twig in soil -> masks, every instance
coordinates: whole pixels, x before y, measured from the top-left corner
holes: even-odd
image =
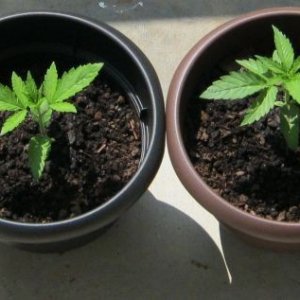
[[[137,132],[136,131],[135,124],[133,119],[132,118],[129,122],[129,124],[133,133],[135,140],[139,140],[137,139],[139,138]]]
[[[99,154],[100,153],[106,148],[107,144],[105,143],[101,145],[95,152]]]

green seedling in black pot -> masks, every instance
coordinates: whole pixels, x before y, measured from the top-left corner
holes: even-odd
[[[51,122],[53,111],[64,113],[76,113],[76,107],[68,101],[72,96],[81,91],[91,83],[98,74],[103,65],[102,63],[88,64],[73,68],[66,72],[59,79],[57,69],[54,61],[45,74],[43,83],[38,87],[30,72],[28,72],[26,80],[24,82],[14,71],[11,78],[12,88],[0,84],[0,111],[7,111],[12,113],[4,122],[1,131],[1,135],[7,134],[22,124],[27,118],[31,118],[38,123],[39,133],[30,139],[28,151],[29,165],[34,179],[38,180],[42,175],[48,155],[50,151],[53,139],[47,135],[47,128]]]

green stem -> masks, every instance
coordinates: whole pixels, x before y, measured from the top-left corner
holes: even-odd
[[[43,136],[47,136],[46,129],[43,123],[42,117],[42,113],[41,115],[40,111],[38,111],[38,121],[40,134]]]
[[[299,114],[299,109],[298,104],[294,102],[291,98],[289,93],[285,90],[284,91],[284,100],[285,104],[280,110],[280,123],[281,131],[286,141],[288,146],[292,151],[296,151],[298,149],[299,143],[299,125],[300,121]]]
[[[290,100],[290,95],[287,90],[284,90],[284,100],[286,104],[289,104]]]

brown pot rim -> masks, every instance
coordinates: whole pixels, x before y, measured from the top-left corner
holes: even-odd
[[[197,43],[186,55],[179,65],[171,81],[167,98],[167,139],[168,149],[173,166],[180,180],[192,196],[204,207],[219,219],[223,223],[243,233],[269,240],[275,240],[287,242],[295,242],[296,238],[300,243],[300,223],[287,223],[269,220],[247,213],[235,207],[214,192],[204,181],[195,170],[185,150],[182,137],[180,130],[180,111],[181,95],[184,85],[187,84],[186,79],[194,63],[209,46],[216,40],[225,33],[243,24],[256,21],[263,18],[275,16],[288,16],[296,15],[300,17],[300,7],[277,7],[275,8],[263,9],[245,14],[221,25],[209,33]]]

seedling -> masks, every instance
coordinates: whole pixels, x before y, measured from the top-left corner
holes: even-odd
[[[295,152],[299,144],[299,127],[300,81],[300,55],[296,59],[293,47],[289,39],[277,28],[273,26],[275,49],[271,58],[257,55],[253,58],[240,60],[235,61],[242,67],[239,72],[235,71],[231,72],[227,75],[221,77],[203,92],[199,97],[204,99],[229,100],[241,99],[255,94],[257,96],[247,111],[241,123],[242,126],[251,124],[261,119],[275,107],[279,107],[280,113],[280,128],[289,148]]]
[[[37,180],[41,177],[50,151],[53,139],[47,135],[47,128],[51,122],[53,111],[69,113],[77,113],[76,107],[71,103],[66,101],[89,85],[95,79],[103,65],[102,63],[87,64],[71,69],[63,74],[61,78],[58,78],[57,68],[54,61],[45,74],[43,83],[38,87],[29,70],[25,82],[13,71],[11,79],[12,88],[0,84],[0,111],[8,111],[13,113],[4,121],[1,131],[1,136],[12,131],[23,123],[27,117],[38,123],[39,133],[35,136],[31,137],[28,150],[29,165],[34,179]]]

